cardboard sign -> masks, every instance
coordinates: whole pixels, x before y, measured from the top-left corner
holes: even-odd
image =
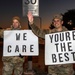
[[[48,65],[64,64],[71,63],[75,63],[75,31],[64,31],[66,32],[62,32],[50,34],[45,35],[45,64]]]
[[[4,39],[3,52],[3,56],[19,56],[20,54],[24,56],[38,56],[39,55],[38,51],[39,53],[38,48],[38,37],[34,35],[34,33],[30,30],[7,30],[5,31],[4,32]]]

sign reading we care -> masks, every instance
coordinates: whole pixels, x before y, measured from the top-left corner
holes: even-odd
[[[45,64],[48,65],[64,64],[71,63],[75,63],[75,31],[64,31],[66,32],[62,32],[50,34],[45,35]]]
[[[39,53],[38,48],[38,37],[34,35],[32,31],[30,30],[8,30],[4,31],[4,39],[3,52],[3,56],[19,56],[19,54],[24,55],[33,56],[37,56],[39,54],[38,51]]]

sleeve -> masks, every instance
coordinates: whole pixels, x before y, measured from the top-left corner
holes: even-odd
[[[45,39],[45,34],[48,34],[50,32],[49,29],[45,29],[43,30],[39,28],[34,24],[30,25],[30,26],[34,34],[39,37]]]

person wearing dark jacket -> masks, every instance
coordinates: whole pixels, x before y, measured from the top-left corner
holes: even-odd
[[[33,16],[31,12],[28,12],[28,16],[27,14],[29,22],[31,28],[34,33],[35,34],[39,37],[43,38],[44,39],[45,38],[45,34],[55,33],[60,32],[67,31],[68,29],[67,28],[63,26],[63,16],[58,14],[59,15],[55,15],[52,20],[52,22],[55,28],[51,30],[52,29],[46,29],[42,30],[35,25],[33,21],[34,21],[34,20]],[[73,65],[71,64],[63,64],[59,65],[49,65],[48,68],[48,74],[51,75],[73,75],[74,71],[73,70]]]

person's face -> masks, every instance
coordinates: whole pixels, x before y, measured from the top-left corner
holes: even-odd
[[[59,28],[62,27],[63,21],[61,21],[61,20],[56,18],[56,19],[53,20],[53,24],[55,28]]]
[[[18,20],[16,19],[14,19],[13,22],[13,26],[14,28],[18,28],[18,27],[20,24]]]

